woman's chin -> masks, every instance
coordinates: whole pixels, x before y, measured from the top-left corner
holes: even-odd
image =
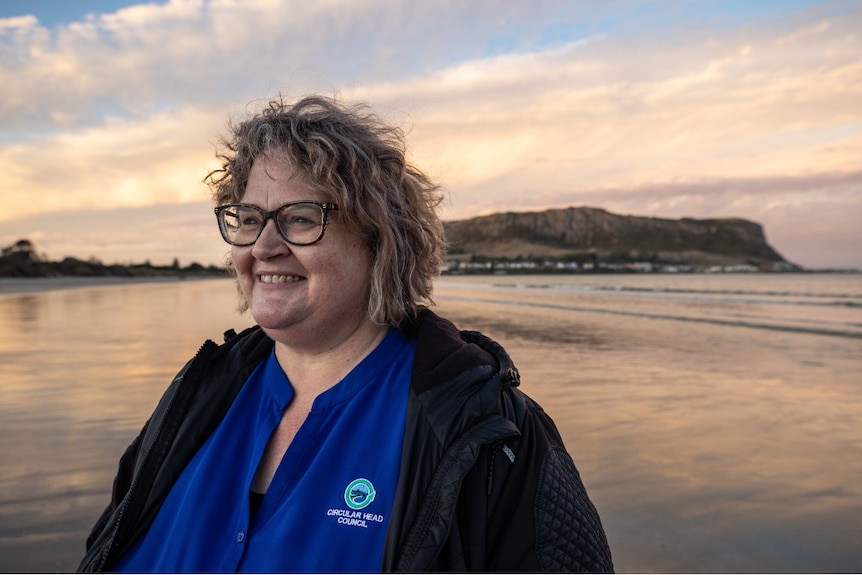
[[[288,312],[285,305],[277,306],[268,305],[266,306],[256,306],[252,304],[250,311],[255,322],[263,328],[269,330],[275,330],[287,328],[296,323],[295,315]]]

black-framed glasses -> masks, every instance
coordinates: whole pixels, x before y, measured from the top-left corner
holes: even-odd
[[[237,203],[217,206],[214,210],[222,237],[228,243],[235,246],[248,246],[254,244],[261,234],[268,220],[273,219],[282,238],[290,244],[300,246],[314,244],[323,237],[328,219],[328,213],[338,209],[334,203],[322,202],[308,200],[288,203],[274,210],[266,211],[254,205]]]

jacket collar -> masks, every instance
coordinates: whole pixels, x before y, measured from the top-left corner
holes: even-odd
[[[423,416],[442,445],[447,445],[465,430],[490,417],[502,415],[500,395],[505,388],[519,385],[518,373],[508,355],[499,344],[478,332],[460,331],[448,320],[442,318],[424,308],[414,322],[403,331],[416,339],[417,345],[411,377],[411,390],[419,404]]]
[[[405,334],[417,340],[417,349],[412,374],[412,388],[418,395],[444,382],[455,378],[482,365],[487,375],[496,374],[502,378],[501,384],[505,387],[519,385],[519,375],[510,357],[498,343],[477,331],[461,331],[450,321],[439,316],[427,308],[423,308],[413,321],[404,322],[400,327]]]

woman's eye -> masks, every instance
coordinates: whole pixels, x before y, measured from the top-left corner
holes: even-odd
[[[259,225],[260,221],[260,217],[255,214],[248,214],[244,215],[240,215],[239,220],[241,225],[246,226],[254,226]]]
[[[309,218],[301,215],[297,215],[290,218],[289,217],[288,224],[310,224],[315,222]]]
[[[308,206],[301,205],[294,206],[282,212],[280,216],[280,222],[282,226],[289,227],[295,226],[302,227],[310,227],[320,225],[321,219],[321,214],[319,210],[313,207],[309,208]]]

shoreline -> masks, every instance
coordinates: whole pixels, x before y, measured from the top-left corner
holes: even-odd
[[[0,296],[5,295],[36,293],[50,291],[91,287],[138,284],[145,283],[163,283],[223,279],[233,279],[226,275],[222,276],[213,275],[211,276],[150,276],[132,277],[110,276],[76,276],[21,278],[0,278]]]
[[[175,275],[153,276],[65,276],[43,277],[0,277],[0,296],[92,287],[139,284],[144,283],[161,283],[223,279],[235,279],[226,272],[224,275],[201,275],[195,274],[183,276]],[[462,274],[444,273],[437,279],[448,278],[467,278],[474,277],[481,278],[494,277],[527,278],[533,276],[553,275],[562,277],[574,275],[580,275],[584,277],[593,277],[618,275],[625,276],[661,276],[676,277],[684,275],[761,275],[759,274],[671,274],[654,272],[652,273],[623,273],[617,274],[607,273],[557,274],[525,273],[490,274],[476,273],[466,273]],[[765,275],[786,275],[795,273],[805,275],[828,274],[862,274],[862,270],[806,270],[801,272],[783,272],[776,274],[771,273]]]

